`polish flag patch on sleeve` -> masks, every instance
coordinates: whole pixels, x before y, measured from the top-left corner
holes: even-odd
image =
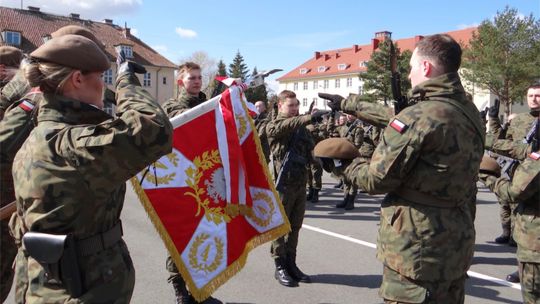
[[[29,112],[33,110],[35,106],[34,104],[27,100],[23,100],[19,105],[19,107],[23,109],[24,111]]]
[[[540,153],[538,152],[532,152],[529,156],[531,159],[536,160],[540,159]]]
[[[390,124],[390,126],[401,134],[408,128],[408,125],[407,125],[401,121],[397,119],[394,119]]]

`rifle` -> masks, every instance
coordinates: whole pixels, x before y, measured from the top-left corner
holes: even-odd
[[[397,56],[395,48],[392,40],[389,40],[390,46],[390,55],[391,79],[391,86],[392,94],[394,102],[394,111],[396,115],[402,110],[408,106],[409,104],[407,97],[402,95],[401,88],[401,77],[397,69]]]
[[[357,125],[361,122],[359,119],[356,119],[349,127],[347,130],[345,137],[347,137],[354,128],[358,126]]]
[[[532,151],[537,151],[539,147],[540,143],[540,119],[536,119],[533,123],[529,131],[523,140],[523,143],[531,145]],[[498,156],[497,161],[501,168],[501,176],[506,176],[504,177],[510,178],[510,174],[512,173],[514,169],[519,163],[519,161],[513,158],[504,156]]]
[[[285,155],[283,160],[282,165],[278,174],[275,182],[276,190],[280,192],[285,192],[285,187],[284,183],[287,176],[293,165],[297,165],[304,166],[308,163],[308,159],[300,155],[293,150],[292,144],[296,142],[296,138],[297,138],[299,134],[299,129],[294,134],[289,141],[288,149]]]

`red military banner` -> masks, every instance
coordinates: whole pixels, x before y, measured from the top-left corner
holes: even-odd
[[[248,253],[257,246],[286,234],[291,229],[276,191],[262,151],[257,133],[241,88],[233,86],[222,94],[172,119],[171,122],[175,128],[173,138],[173,152],[163,157],[132,179],[132,184],[142,203],[194,297],[199,301],[206,299],[220,286],[237,273],[245,264]]]

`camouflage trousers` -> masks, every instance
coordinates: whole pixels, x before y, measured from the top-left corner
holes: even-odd
[[[295,258],[299,235],[300,230],[303,222],[306,203],[306,197],[305,188],[301,186],[287,188],[285,192],[278,192],[283,204],[284,209],[291,226],[291,232],[273,241],[271,245],[271,255],[275,260],[279,257],[286,257]]]
[[[307,170],[308,170],[308,186],[311,188],[320,190],[322,187],[322,177],[323,171],[322,167],[319,163],[315,162],[312,162]]]
[[[16,304],[55,303],[77,304],[82,303],[110,303],[121,304],[130,302],[135,282],[135,271],[125,243],[121,241],[112,247],[86,257],[79,257],[79,264],[83,285],[83,294],[78,298],[73,298],[64,287],[62,283],[47,278],[43,267],[35,260],[27,255],[23,250],[19,248],[16,258],[15,276],[16,280],[16,290],[15,300]]]
[[[348,195],[356,196],[358,191],[358,186],[355,184],[349,181],[347,180],[349,179],[343,179],[344,183],[344,193],[345,195],[350,194]]]
[[[519,267],[520,281],[522,293],[523,301],[524,304],[535,304],[540,303],[540,263],[519,262]]]
[[[0,221],[0,246],[1,250],[0,255],[0,302],[4,302],[8,295],[11,289],[12,284],[14,275],[13,264],[15,257],[17,253],[17,247],[14,240],[9,232],[9,220]]]
[[[389,304],[402,304],[411,303],[434,304],[455,304],[464,303],[465,291],[465,277],[460,278],[452,281],[419,281],[410,279],[389,268],[384,266],[382,283],[378,294],[384,299],[384,303]]]
[[[510,204],[509,202],[500,200],[499,202],[500,208],[500,218],[503,229],[507,229],[511,231],[512,229],[512,225],[514,216],[513,213],[513,209]]]

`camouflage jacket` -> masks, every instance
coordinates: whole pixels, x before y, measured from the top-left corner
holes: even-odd
[[[299,156],[305,159],[306,163],[302,165],[294,163],[289,171],[284,178],[284,185],[294,187],[300,185],[305,185],[307,181],[307,166],[311,160],[311,155],[314,145],[312,138],[305,126],[311,123],[311,115],[306,115],[288,118],[279,113],[275,120],[270,120],[266,126],[266,131],[270,147],[273,160],[274,177],[276,178],[282,166],[285,155],[290,148],[293,151]],[[296,136],[295,140],[291,140],[292,136]]]
[[[14,102],[19,100],[24,97],[25,94],[30,91],[30,86],[25,78],[22,70],[19,70],[15,75],[5,86],[1,88],[0,93],[0,121],[8,109]]]
[[[513,236],[518,245],[517,257],[520,262],[529,262],[538,263],[540,259],[540,162],[539,155],[530,154],[530,157],[523,161],[517,168],[511,181],[504,178],[499,178],[482,174],[481,178],[484,182],[502,201],[506,201],[518,205],[515,212],[516,215],[514,225]]]
[[[353,115],[362,121],[377,127],[382,128],[386,127],[390,120],[393,116],[390,112],[390,108],[382,105],[376,102],[369,102],[364,100],[362,95],[351,94],[341,102],[341,107],[344,112],[348,113]]]
[[[328,119],[327,127],[328,133],[330,137],[337,137],[346,138],[350,142],[358,149],[362,145],[364,137],[364,130],[360,121],[358,120],[351,122],[347,122],[346,124],[337,126],[335,124],[335,119],[333,115]]]
[[[182,87],[177,99],[172,98],[166,101],[162,106],[166,113],[169,118],[171,118],[196,106],[206,101],[206,95],[201,91],[198,96],[191,95]]]
[[[266,131],[266,126],[269,120],[269,117],[268,117],[266,112],[260,114],[254,119],[254,123],[256,128],[264,155],[267,162],[268,164],[270,161],[270,148],[268,142]]]
[[[362,144],[359,149],[360,157],[370,159],[372,156],[374,151],[380,140],[382,133],[382,129],[368,124],[363,123],[364,136]]]
[[[17,205],[17,213],[10,223],[11,229],[18,242],[26,231],[32,231],[56,234],[73,234],[75,238],[85,238],[110,229],[118,222],[123,205],[126,186],[125,182],[153,161],[170,152],[172,148],[172,127],[166,115],[149,93],[142,89],[136,77],[125,73],[117,79],[118,118],[114,119],[104,112],[90,105],[56,95],[44,94],[37,116],[37,124],[16,155],[13,164],[13,173]]]
[[[476,106],[468,101],[457,73],[448,73],[424,82],[414,88],[412,97],[422,100],[400,112],[386,128],[369,164],[354,161],[346,170],[347,177],[370,193],[388,193],[381,206],[381,219],[376,257],[387,266],[412,279],[432,281],[443,280],[453,280],[463,276],[470,265],[474,250],[474,209],[479,165],[483,155],[485,129]]]
[[[526,158],[531,151],[527,150],[526,146],[522,145],[527,134],[532,127],[536,117],[528,113],[518,113],[515,118],[510,121],[506,132],[499,133],[495,131],[488,135],[486,138],[485,148],[500,155],[511,157],[520,160]],[[495,124],[490,126],[498,130]],[[496,122],[492,123],[496,124]]]

